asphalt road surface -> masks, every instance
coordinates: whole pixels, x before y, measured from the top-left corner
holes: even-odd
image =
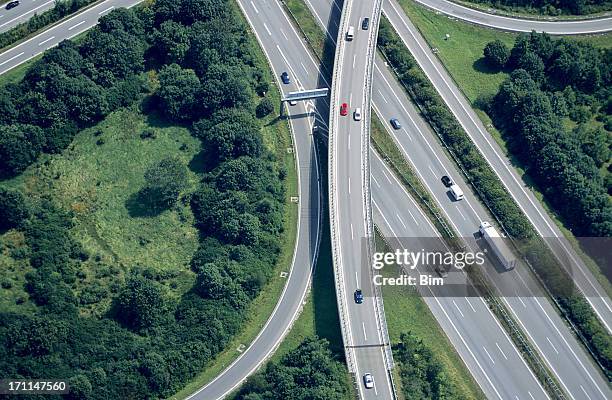
[[[473,194],[452,162],[446,157],[446,153],[427,124],[421,118],[390,73],[381,59],[376,62],[373,96],[373,106],[402,151],[455,228],[463,237],[472,238],[482,220],[493,220]],[[508,307],[519,324],[535,344],[536,349],[570,396],[577,399],[584,398],[599,399],[610,397],[609,387],[589,357],[547,299],[532,296],[531,289],[535,285],[533,276],[523,266],[512,271],[501,273],[494,270],[487,271],[492,279],[505,289],[504,304]],[[459,202],[452,202],[446,189],[439,180],[444,175],[450,175],[466,191],[466,200]],[[309,4],[318,16],[319,21],[327,21],[327,26],[336,26],[330,22],[332,8],[328,0],[309,0]],[[401,130],[393,130],[387,121],[394,117],[400,119],[403,125]],[[383,7],[386,14],[390,3],[386,2]],[[374,195],[378,189],[373,187]]]
[[[347,19],[344,30],[338,36],[337,54],[334,75],[336,87],[331,89],[331,103],[329,131],[330,228],[332,232],[332,247],[334,254],[334,268],[340,271],[343,278],[335,285],[341,285],[339,304],[344,343],[350,370],[355,374],[360,399],[393,399],[394,395],[390,376],[387,370],[386,348],[383,327],[386,323],[376,297],[371,279],[369,243],[372,239],[372,226],[367,214],[371,212],[369,194],[370,179],[369,174],[369,103],[371,71],[368,66],[370,52],[375,49],[375,37],[377,26],[374,17],[376,10],[376,0],[349,1],[345,2],[343,11]],[[352,296],[357,289],[362,289],[364,294],[363,304],[356,304]],[[368,373],[374,377],[374,388],[366,388],[362,378]],[[369,31],[361,30],[361,21],[366,17],[373,21]],[[348,104],[348,115],[340,116],[340,103]],[[357,107],[362,110],[362,120],[358,121],[352,117]],[[354,38],[350,41],[346,35],[350,25],[354,30]]]
[[[547,397],[540,385],[527,367],[514,346],[481,299],[477,298],[447,298],[442,296],[437,299],[430,296],[425,300],[436,318],[487,396],[492,399],[502,399],[529,398],[543,399]],[[371,171],[373,197],[374,219],[379,228],[389,237],[436,237],[437,233],[383,162],[373,152]],[[295,35],[288,34],[292,29],[286,18],[280,5],[273,1],[265,1],[257,9],[245,7],[247,14],[261,37],[268,54],[279,53],[284,60],[296,60],[292,67],[291,62],[279,67],[274,66],[276,75],[286,71],[294,74],[307,89],[317,86],[327,86],[329,82],[321,82],[316,63],[304,49]],[[323,117],[327,115],[327,101],[317,102],[317,110]],[[271,27],[275,24],[280,33]]]
[[[55,0],[20,0],[20,4],[17,6],[8,10],[6,8],[6,4],[3,4],[0,9],[0,33],[8,30],[19,24],[27,21],[34,15],[39,14],[55,6]]]
[[[489,27],[508,31],[523,32],[529,32],[533,30],[540,32],[545,32],[555,35],[564,35],[587,34],[607,32],[612,30],[612,18],[608,17],[592,19],[547,21],[531,19],[524,19],[492,14],[466,7],[448,0],[413,0],[434,10],[456,18],[465,21]]]
[[[533,225],[537,233],[548,241],[561,264],[568,272],[578,287],[583,293],[608,331],[611,332],[609,325],[612,321],[612,303],[601,286],[584,263],[563,237],[562,233],[535,196],[523,181],[503,151],[490,135],[472,108],[469,102],[462,94],[442,64],[433,53],[414,25],[405,15],[395,0],[388,0],[384,7],[384,12],[423,70],[478,149],[502,182],[512,197]]]

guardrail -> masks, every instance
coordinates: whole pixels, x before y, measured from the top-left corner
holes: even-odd
[[[368,38],[368,43],[366,57],[367,62],[366,67],[366,79],[364,89],[365,98],[364,111],[364,117],[362,127],[362,148],[364,152],[362,160],[364,160],[362,167],[364,179],[362,183],[365,196],[364,197],[365,204],[367,248],[368,265],[370,265],[374,246],[374,226],[372,216],[372,212],[370,184],[370,150],[371,113],[373,70],[376,52],[377,38],[382,9],[383,0],[376,0],[371,23],[371,29]],[[394,364],[388,331],[386,322],[383,299],[380,287],[374,285],[374,295],[376,310],[377,325],[381,333],[382,339],[385,344],[384,351],[386,361],[387,369],[391,370]],[[394,397],[397,397],[395,393],[395,387],[392,379],[390,379],[394,393]],[[367,269],[371,272],[371,267]]]
[[[340,71],[342,67],[341,63],[344,58],[345,44],[343,37],[348,28],[350,11],[352,4],[352,0],[344,0],[339,27],[332,77],[329,110],[330,108],[330,117],[328,133],[329,139],[328,171],[329,195],[330,234],[331,238],[334,276],[338,310],[341,327],[341,331],[345,348],[345,355],[348,368],[354,379],[357,371],[355,361],[355,356],[348,318],[348,309],[344,287],[344,280],[340,247],[340,241],[337,230],[339,223],[336,211],[336,174],[334,156],[337,152],[337,140],[335,140],[337,108],[338,100],[337,87]]]
[[[339,103],[337,89],[337,85],[340,79],[346,44],[344,37],[348,29],[350,12],[352,5],[352,0],[345,0],[343,6],[339,27],[332,78],[330,100],[329,144],[329,181],[330,229],[337,303],[348,368],[355,382],[356,364],[356,356],[354,351],[348,318],[348,310],[345,292],[340,239],[337,231],[339,224],[337,212],[337,190],[336,185],[337,173],[334,158],[338,151],[336,138],[337,120],[338,112],[336,107]],[[371,278],[372,269],[370,267],[374,244],[370,184],[370,132],[371,98],[373,70],[378,30],[382,8],[382,0],[375,0],[375,6],[368,38],[366,72],[366,79],[364,87],[364,114],[361,137],[362,161],[362,187],[364,195],[365,222],[366,246],[366,261]],[[379,287],[374,286],[374,300],[377,325],[383,342],[385,363],[394,399],[397,398],[396,389],[390,371],[393,367],[393,357],[385,317],[383,299]]]

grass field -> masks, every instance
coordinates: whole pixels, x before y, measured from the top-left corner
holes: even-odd
[[[411,332],[422,340],[425,345],[434,353],[436,358],[440,363],[448,377],[449,381],[457,388],[457,393],[468,399],[485,399],[484,395],[442,329],[438,324],[425,303],[416,290],[403,286],[383,286],[383,295],[386,316],[390,339],[392,344],[398,344],[401,333]],[[376,244],[377,250],[386,247],[380,236],[377,236]],[[396,267],[388,266],[386,274],[396,276],[392,269]]]
[[[488,42],[498,39],[502,41],[511,49],[517,34],[494,30],[452,19],[442,14],[438,14],[414,3],[412,0],[398,0],[403,9],[411,20],[418,28],[431,46],[439,49],[438,56],[470,101],[474,103],[479,97],[493,95],[497,92],[499,85],[506,77],[506,73],[493,71],[483,63],[483,49]],[[612,34],[584,36],[571,36],[574,40],[585,41],[597,47],[608,48],[612,47]],[[443,39],[447,33],[451,36],[448,40]]]
[[[194,276],[189,267],[189,261],[198,244],[198,232],[192,225],[192,218],[189,206],[183,203],[158,215],[148,215],[140,210],[135,201],[136,194],[144,184],[144,172],[148,167],[167,155],[176,155],[187,165],[200,150],[199,141],[191,136],[186,128],[165,126],[153,117],[146,117],[136,106],[113,113],[97,125],[78,134],[68,148],[59,155],[45,156],[37,163],[7,184],[18,187],[22,192],[34,198],[49,195],[61,208],[73,211],[75,216],[73,234],[92,257],[81,266],[87,277],[77,291],[94,284],[108,286],[110,294],[122,282],[124,274],[138,266],[147,267],[167,276],[169,288],[178,297],[192,285]],[[103,301],[83,308],[82,312],[100,315],[106,311],[111,301],[110,295]],[[152,129],[155,133],[155,139],[140,139],[140,133],[145,129]],[[193,188],[198,179],[196,173],[189,171],[189,182]]]

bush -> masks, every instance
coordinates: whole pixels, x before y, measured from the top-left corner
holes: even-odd
[[[492,67],[496,69],[502,69],[506,64],[510,56],[510,52],[505,43],[500,40],[496,40],[488,43],[485,47],[483,53],[484,53],[485,61]]]
[[[274,106],[272,102],[268,97],[264,97],[257,106],[256,109],[256,114],[257,118],[262,118],[268,115],[274,111]]]

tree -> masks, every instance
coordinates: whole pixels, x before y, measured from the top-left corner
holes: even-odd
[[[517,64],[518,68],[524,69],[530,76],[535,82],[541,82],[544,78],[544,64],[541,59],[538,55],[528,50],[523,56],[518,59]]]
[[[24,124],[13,124],[9,125],[0,126],[0,174],[5,174],[12,175],[21,172],[34,162],[42,150],[45,143],[44,135],[41,129],[36,126]]]
[[[157,95],[160,101],[159,105],[162,112],[170,119],[176,121],[186,121],[195,120],[201,113],[200,107],[204,106],[202,102],[200,81],[193,70],[181,68],[178,64],[171,64],[162,68],[159,75],[160,86],[158,90]]]
[[[264,97],[257,106],[255,112],[256,110],[256,114],[257,118],[262,118],[268,115],[274,111],[274,106],[272,102],[269,97]]]
[[[21,193],[16,191],[0,188],[0,232],[17,227],[28,217],[29,211],[24,199]]]
[[[497,69],[501,69],[505,66],[508,61],[510,56],[510,52],[505,43],[498,39],[494,41],[488,43],[485,47],[483,52],[486,62],[492,67]]]
[[[197,122],[193,125],[194,134],[201,139],[209,160],[212,167],[230,158],[236,158],[242,156],[249,156],[255,158],[260,156],[264,149],[260,131],[261,128],[259,122],[247,111],[235,108],[218,111],[209,120],[205,119]]]
[[[188,184],[187,174],[187,170],[185,166],[178,158],[168,157],[163,159],[158,163],[148,168],[144,175],[145,181],[145,185],[143,192],[148,199],[150,204],[159,207],[171,207],[176,201],[180,193],[187,188]]]
[[[169,307],[161,286],[155,282],[140,276],[132,276],[127,282],[117,299],[117,317],[127,326],[139,331],[158,326],[166,318]]]
[[[103,32],[100,28],[96,27],[86,36],[80,48],[81,53],[86,60],[92,63],[95,69],[95,81],[102,84],[109,81],[113,84],[115,79],[123,79],[130,75],[139,73],[144,70],[144,53],[146,46],[144,42],[136,36],[121,30],[112,30],[109,32]],[[106,86],[110,86],[107,82]],[[108,76],[112,78],[105,78]]]
[[[167,64],[175,63],[182,64],[189,49],[190,45],[189,29],[183,25],[174,21],[165,21],[160,25],[159,29],[154,32],[153,39],[154,47],[163,58],[164,62]]]

